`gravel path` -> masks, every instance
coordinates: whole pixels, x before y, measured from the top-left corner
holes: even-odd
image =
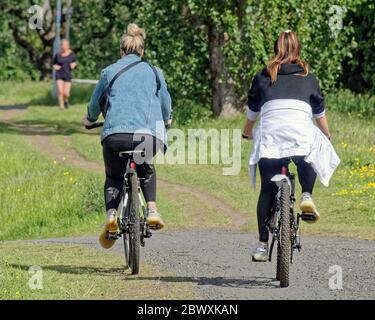
[[[291,269],[291,284],[289,288],[280,289],[275,278],[275,262],[267,263],[256,263],[251,261],[250,249],[256,241],[256,236],[238,232],[196,231],[162,231],[154,234],[152,238],[147,241],[146,246],[142,251],[143,259],[156,264],[176,275],[172,277],[161,277],[159,281],[176,282],[191,282],[196,289],[200,298],[205,299],[375,299],[375,241],[370,241],[352,238],[336,238],[307,236],[302,238],[302,251],[295,254],[295,261]],[[103,250],[99,248],[96,237],[69,238],[40,240],[44,243],[61,243],[85,245]],[[330,290],[328,285],[330,277],[329,268],[335,265],[341,266],[343,275],[343,290]],[[121,240],[110,250],[122,254]],[[142,273],[138,276],[142,278]]]

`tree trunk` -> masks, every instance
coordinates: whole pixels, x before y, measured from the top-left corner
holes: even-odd
[[[229,73],[225,61],[225,57],[222,49],[226,41],[225,34],[218,31],[217,28],[211,19],[208,19],[208,26],[209,66],[211,84],[212,98],[212,110],[214,115],[227,117],[236,114],[238,111],[236,107],[236,96],[234,82]]]

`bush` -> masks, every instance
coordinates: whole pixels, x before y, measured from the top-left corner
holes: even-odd
[[[327,94],[326,101],[327,109],[341,112],[345,113],[362,118],[372,119],[375,115],[375,97],[368,94],[356,94],[348,90],[339,90],[329,94]]]
[[[194,124],[198,124],[202,123],[208,119],[212,116],[212,112],[206,107],[199,105],[192,101],[185,101],[184,103],[180,103],[179,107],[175,109],[173,116],[174,121],[179,125],[184,126],[194,123]]]

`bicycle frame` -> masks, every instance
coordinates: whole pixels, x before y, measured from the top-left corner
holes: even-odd
[[[133,158],[133,154],[138,153],[142,153],[145,151],[132,151],[128,157],[125,174],[124,175],[124,182],[122,195],[120,203],[118,210],[120,213],[121,220],[119,221],[120,231],[120,236],[126,234],[124,233],[129,233],[129,227],[132,223],[129,215],[129,205],[130,179],[130,175],[134,173],[136,169],[136,165]],[[141,218],[141,245],[144,246],[145,245],[144,238],[150,238],[152,235],[147,223],[147,212],[145,203],[141,194],[141,191],[138,178],[138,195],[142,213]]]

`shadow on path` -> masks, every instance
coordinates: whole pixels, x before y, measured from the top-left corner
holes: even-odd
[[[16,105],[0,105],[0,111],[18,110],[23,110],[28,108],[29,106],[30,105],[22,104],[18,104]]]
[[[33,136],[37,135],[42,136],[67,136],[79,133],[89,135],[98,135],[97,130],[88,131],[84,129],[79,121],[70,121],[60,120],[56,121],[28,120],[16,121],[18,120],[3,119],[3,117],[0,117],[0,122],[2,119],[2,123],[0,123],[0,132],[16,134],[27,136]]]
[[[121,276],[125,276],[127,280],[160,281],[170,283],[194,283],[200,286],[210,286],[227,287],[252,289],[260,289],[258,288],[267,289],[279,288],[279,286],[274,278],[259,277],[206,277],[198,276],[194,277],[190,276],[159,276],[148,277],[136,276],[126,273],[125,267],[107,267],[85,266],[59,265],[45,265],[40,267],[44,270],[53,271],[66,274],[75,274],[79,275],[86,274],[94,274],[104,276],[111,276],[116,275]],[[8,264],[13,268],[25,270],[29,270],[30,265],[14,264]]]
[[[85,266],[61,265],[41,265],[40,267],[44,270],[54,271],[65,274],[75,274],[79,275],[84,274],[94,274],[104,276],[109,276],[117,274],[124,274],[125,268],[123,267],[103,267],[89,266],[91,265]],[[12,264],[12,263],[8,265],[13,268],[28,271],[30,267],[29,265],[17,264]]]

